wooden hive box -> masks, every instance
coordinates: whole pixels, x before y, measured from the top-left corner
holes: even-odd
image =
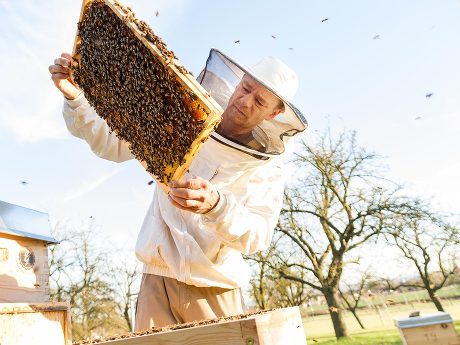
[[[131,10],[115,0],[83,0],[79,25],[75,41],[72,73],[90,103],[120,139],[127,141],[131,146],[131,150],[144,167],[165,191],[170,180],[179,180],[186,171],[203,143],[220,121],[223,110],[219,105],[201,86],[197,81],[180,63],[172,52],[168,51],[164,44],[144,22],[137,20]],[[151,114],[140,111],[136,114],[126,108],[127,100],[135,93],[139,92],[143,102],[154,94],[161,95],[160,105],[169,97],[167,93],[156,91],[157,82],[151,82],[151,88],[146,89],[138,88],[138,78],[132,78],[131,72],[133,68],[122,65],[114,67],[113,62],[122,59],[130,60],[132,51],[144,51],[146,47],[151,60],[162,67],[183,92],[183,105],[187,113],[195,119],[199,119],[199,131],[182,155],[160,168],[156,168],[157,157],[149,163],[141,157],[153,157],[155,150],[148,149],[145,142],[134,142],[127,139],[132,133],[138,134],[153,124],[157,126],[163,125],[158,118],[144,126],[136,125],[134,130],[129,127],[137,117],[146,119]],[[81,24],[107,27],[103,23],[97,24],[98,18],[111,17],[115,14],[125,31],[128,27],[131,42],[123,45],[111,33],[84,40],[82,32],[93,32],[83,30]],[[161,131],[165,135],[158,145],[158,150],[165,149],[160,146],[175,142],[167,148],[168,152],[175,151],[174,147],[180,146],[176,131],[170,124]],[[92,61],[86,65],[96,65],[89,57],[99,55],[99,59],[104,59],[104,63],[97,63],[98,67],[95,71],[87,72],[91,67],[85,67],[85,50],[81,46],[88,50],[86,61]],[[101,54],[98,47],[110,47],[101,49],[108,49],[118,44],[117,57],[110,60],[109,54]],[[101,4],[110,9],[104,16],[91,16]],[[149,68],[134,66],[136,77]],[[79,71],[86,71],[86,78],[78,77]],[[125,88],[132,91],[124,93],[119,90]],[[126,49],[126,56],[120,55]],[[93,82],[100,77],[100,83]],[[111,109],[106,115],[104,109]],[[107,86],[109,78],[112,86]],[[119,123],[125,124],[116,128]],[[162,171],[155,175],[154,171]],[[171,139],[166,132],[170,132]],[[172,123],[178,123],[175,119]],[[140,42],[141,46],[136,45]]]
[[[49,302],[49,278],[48,245],[58,243],[51,235],[49,222],[47,214],[1,201],[0,202],[0,302]]]
[[[71,345],[70,312],[70,308],[68,303],[58,302],[60,303],[38,303],[34,304],[20,303],[0,303],[0,345]]]
[[[111,338],[94,341],[93,344],[120,345],[216,345],[278,345],[282,344],[297,345],[307,345],[300,312],[298,306],[270,311],[250,315],[233,317],[174,326],[167,328],[150,331],[126,334]],[[79,344],[91,344],[91,342],[83,342]]]
[[[439,312],[433,314],[415,317],[402,318],[394,320],[395,324],[397,327],[404,345],[460,345],[460,340],[455,330],[452,318],[447,312]]]

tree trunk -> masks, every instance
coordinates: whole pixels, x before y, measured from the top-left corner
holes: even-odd
[[[263,263],[260,269],[259,280],[259,288],[260,302],[260,306],[262,310],[268,309],[267,308],[267,304],[265,298],[266,298],[265,295],[265,264]]]
[[[128,302],[125,306],[123,313],[123,316],[128,326],[128,330],[131,332],[134,331],[132,325],[131,317],[130,316],[130,312],[129,305]]]
[[[428,291],[429,295],[429,296],[431,300],[434,304],[436,306],[437,310],[443,312],[445,311],[441,303],[440,299],[436,296],[435,292],[431,291]]]
[[[348,335],[338,300],[338,289],[334,288],[326,289],[323,291],[328,307],[331,319],[333,324],[336,337],[339,338],[344,337]]]

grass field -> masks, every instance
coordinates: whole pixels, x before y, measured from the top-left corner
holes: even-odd
[[[323,345],[330,345],[334,344],[347,345],[402,345],[398,330],[394,324],[394,319],[402,317],[407,317],[411,311],[418,310],[424,315],[437,312],[432,303],[410,303],[406,304],[391,306],[386,308],[380,307],[379,311],[375,309],[365,309],[357,312],[367,330],[362,330],[359,325],[350,313],[345,313],[345,322],[350,335],[349,339],[342,339],[338,342],[335,338],[332,324],[329,315],[323,315],[304,318],[304,328],[307,335],[308,343],[310,345],[318,344]],[[452,301],[443,300],[447,312],[451,315],[454,320],[460,320],[460,301],[456,300]],[[456,326],[457,332],[460,333],[460,321],[456,321]]]
[[[320,345],[335,345],[333,344],[342,345],[403,345],[399,334],[396,329],[388,329],[390,330],[376,331],[365,331],[353,334],[349,337],[337,341],[335,337],[331,337],[307,338],[309,345],[317,344]],[[460,321],[457,321],[455,324],[456,331],[460,334]]]

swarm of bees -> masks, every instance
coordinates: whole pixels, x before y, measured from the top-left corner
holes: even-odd
[[[197,101],[197,97],[193,92],[186,90],[158,59],[148,49],[123,21],[129,21],[135,24],[145,38],[156,46],[166,61],[172,61],[177,58],[154,33],[145,22],[137,20],[130,8],[115,3],[126,16],[121,20],[103,0],[95,0],[88,5],[78,25],[78,33],[79,41],[76,47],[72,72],[74,80],[83,91],[88,101],[120,139],[129,143],[131,151],[138,160],[146,163],[147,171],[164,183],[168,183],[172,177],[173,171],[169,167],[184,164],[184,157],[189,150],[192,143],[204,127],[204,123],[208,114]],[[189,73],[183,66],[176,66],[183,73]]]

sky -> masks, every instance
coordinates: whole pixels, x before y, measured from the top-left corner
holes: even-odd
[[[138,18],[145,20],[176,54],[184,66],[197,76],[204,65],[210,48],[216,48],[245,65],[254,64],[264,56],[277,56],[298,73],[300,84],[294,103],[310,122],[306,140],[312,140],[328,126],[336,130],[356,130],[359,144],[382,155],[390,178],[405,185],[408,193],[431,199],[440,210],[460,212],[460,44],[460,0],[320,0],[255,0],[251,1],[235,0],[206,1],[202,0],[131,0],[121,2],[132,7]],[[62,97],[51,82],[48,67],[63,51],[72,52],[81,1],[64,1],[0,0],[0,183],[0,199],[49,213],[52,225],[63,221],[81,225],[90,220],[98,224],[98,229],[108,240],[106,244],[132,253],[138,232],[152,197],[153,187],[147,184],[151,179],[136,160],[118,164],[100,159],[91,152],[86,143],[68,134],[62,115]]]

